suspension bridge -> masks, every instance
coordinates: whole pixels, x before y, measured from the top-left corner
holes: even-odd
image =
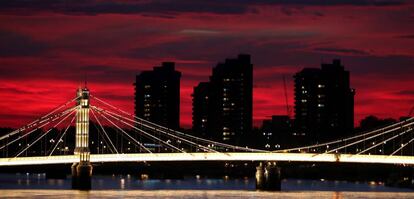
[[[92,175],[92,163],[120,162],[183,161],[246,161],[269,162],[327,162],[414,165],[414,118],[409,117],[396,123],[349,137],[324,143],[294,148],[271,151],[231,145],[198,137],[153,123],[121,109],[91,94],[86,87],[78,89],[76,97],[59,106],[43,116],[26,125],[0,137],[0,149],[6,157],[0,158],[0,166],[12,166],[58,164],[72,164],[72,174],[79,182],[85,180]],[[89,133],[90,121],[94,123],[109,153],[91,154],[90,146],[91,142]],[[53,141],[49,150],[44,150],[43,155],[32,155],[28,152],[56,128],[61,128],[62,130]],[[71,154],[61,154],[63,149],[70,152],[69,147],[63,148],[63,140],[68,136],[75,136],[75,145]],[[116,134],[133,146],[126,152],[115,143],[113,134]],[[69,128],[75,125],[75,135],[71,134]],[[109,132],[107,126],[110,126],[117,130]],[[259,172],[260,168],[258,167],[259,177],[264,174]],[[273,169],[265,167],[268,171]],[[27,141],[29,137],[34,139]]]

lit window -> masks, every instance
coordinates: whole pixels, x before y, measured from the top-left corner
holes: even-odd
[[[324,107],[326,105],[322,104],[318,104],[318,107]]]
[[[318,84],[318,88],[324,88],[325,86],[326,85]]]

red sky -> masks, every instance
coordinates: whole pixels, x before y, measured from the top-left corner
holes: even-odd
[[[355,122],[371,114],[381,117],[399,117],[407,114],[414,103],[414,5],[408,1],[390,0],[336,0],[331,1],[281,0],[270,1],[262,0],[252,2],[241,0],[224,1],[212,0],[205,3],[197,0],[191,1],[133,1],[85,0],[67,4],[61,0],[37,2],[29,0],[5,0],[0,3],[0,127],[18,127],[40,116],[74,96],[76,89],[83,81],[86,74],[91,93],[133,113],[133,83],[136,74],[149,69],[163,61],[175,61],[178,70],[182,72],[181,87],[181,123],[183,127],[191,127],[191,95],[193,87],[201,81],[207,81],[213,67],[226,58],[235,57],[240,53],[251,53],[254,69],[254,114],[255,126],[260,125],[261,120],[276,114],[286,114],[283,84],[283,76],[287,77],[289,104],[293,105],[293,74],[305,67],[318,67],[322,61],[329,62],[334,58],[340,58],[346,69],[350,71],[352,87],[356,89]]]

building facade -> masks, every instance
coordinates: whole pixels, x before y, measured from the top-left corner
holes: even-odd
[[[194,88],[192,96],[193,98],[192,107],[192,124],[193,126],[192,130],[195,135],[207,138],[212,138],[210,134],[208,133],[209,129],[208,125],[209,111],[209,83],[207,82],[201,82],[195,87]]]
[[[296,144],[301,143],[297,141],[299,141],[300,137],[293,133],[293,127],[292,120],[289,116],[285,115],[274,115],[269,119],[263,120],[261,129],[261,133],[263,140],[261,148],[268,150],[274,150],[285,149],[291,147],[296,147],[295,143]]]
[[[354,100],[355,90],[350,87],[350,73],[344,69],[339,60],[333,60],[332,64],[322,64],[320,68],[306,68],[299,72],[294,76],[295,82],[295,120],[294,124],[296,133],[302,136],[308,137],[310,141],[318,141],[339,138],[352,133],[354,125]]]
[[[175,62],[163,62],[161,66],[156,67],[151,71],[144,71],[140,74],[136,76],[135,89],[135,112],[136,116],[173,129],[179,129],[180,119],[180,84],[181,72],[175,70]]]
[[[193,130],[197,130],[205,128],[203,131],[208,132],[207,136],[222,142],[238,144],[243,143],[243,139],[247,137],[252,128],[252,109],[253,75],[253,66],[250,60],[250,55],[240,55],[235,59],[227,59],[222,63],[218,63],[213,72],[208,83],[203,83],[195,88],[193,96]],[[208,104],[208,108],[201,108],[206,104]],[[204,100],[199,100],[204,98]]]

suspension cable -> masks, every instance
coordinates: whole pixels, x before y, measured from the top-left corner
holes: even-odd
[[[392,156],[401,150],[412,142],[414,141],[414,138],[413,138],[406,143],[401,145],[401,147],[400,147],[392,153],[389,155]]]
[[[51,121],[46,121],[41,125],[27,133],[19,136],[19,137],[15,139],[10,142],[9,142],[1,147],[0,146],[0,150],[12,144],[25,137],[29,135],[35,131],[40,129],[47,125],[51,122],[55,121],[57,119],[62,118],[60,117],[64,116],[70,112],[77,107],[73,107],[73,108],[68,109],[60,113],[56,114],[52,116],[50,116]]]
[[[90,109],[92,113],[92,114],[102,130],[104,135],[105,135],[111,145],[117,154],[119,154],[118,150],[116,148],[111,140],[108,135],[101,123],[99,119],[97,117],[93,110],[94,109]]]
[[[152,153],[149,149],[145,147],[142,143],[138,141],[134,138],[132,137],[126,132],[112,121],[100,112],[98,111],[100,110],[96,110],[98,114],[113,125],[118,129],[130,139],[132,140],[140,146],[141,148],[150,153]]]
[[[160,129],[152,128],[148,125],[141,122],[138,122],[136,121],[121,115],[114,113],[110,111],[105,110],[101,108],[98,109],[101,109],[109,114],[111,114],[129,121],[135,123],[135,124],[139,124],[146,127],[148,129],[153,129],[158,132],[160,132],[165,135],[172,137],[187,143],[191,146],[199,147],[204,149],[205,150],[217,153],[220,153],[217,151],[212,149],[196,143],[191,141],[177,136],[169,133]]]
[[[98,127],[99,126],[95,123],[93,123],[93,125],[97,131],[98,135],[97,136],[98,141],[97,139],[98,148],[97,146],[98,150],[97,151],[99,154],[99,137],[100,135],[103,141],[106,145],[103,145],[104,146],[100,149],[102,149],[102,153],[103,153],[103,149],[105,149],[107,144],[109,150],[110,150],[111,153],[115,153],[115,152],[112,147],[108,141],[105,137],[105,136]],[[102,144],[102,140],[101,143]]]
[[[305,149],[317,148],[323,146],[344,142],[355,139],[359,138],[376,133],[390,128],[396,126],[400,125],[409,121],[413,120],[414,118],[408,118],[406,120],[383,127],[372,131],[367,131],[369,132],[365,133],[350,137],[333,141],[308,146],[300,147],[293,148],[289,149],[276,150],[273,152],[284,152],[295,151]],[[393,128],[395,129],[399,128],[397,127],[398,128]]]
[[[58,140],[57,143],[51,151],[49,155],[49,157],[51,156],[59,144],[62,139],[65,135],[68,130],[78,114],[77,112],[69,123],[68,125]]]
[[[50,128],[44,133],[40,136],[34,141],[30,144],[24,149],[15,156],[15,158],[22,154],[25,151],[36,143],[45,136],[53,129],[57,127],[57,126],[68,118],[74,111],[71,112],[64,117],[63,118],[62,120],[61,120],[52,127]]]
[[[394,132],[396,129],[400,129],[404,127],[409,126],[413,124],[414,124],[414,122],[412,123],[410,123],[403,126],[398,127],[394,129],[388,130],[384,132],[371,136],[367,138],[356,141],[348,144],[331,150],[324,153],[324,154],[334,152],[347,147],[352,145],[360,143],[371,139],[388,133],[390,132]]]
[[[254,152],[268,152],[270,151],[256,149],[246,148],[227,144],[198,137],[187,134],[174,130],[167,128],[149,121],[138,117],[134,115],[116,107],[107,102],[104,101],[92,95],[91,96],[91,97],[115,110],[116,110],[124,114],[132,117],[141,121],[141,122],[145,122],[151,125],[153,125],[165,130],[169,131],[178,135],[189,137],[189,138],[194,139],[205,142],[205,143],[212,144],[214,145],[237,150]]]
[[[116,117],[105,112],[101,112],[123,123],[144,134],[155,140],[163,143],[171,148],[181,152],[183,153],[187,153],[186,152],[172,145],[165,141],[160,139],[140,129],[139,129],[132,125],[119,118]],[[100,110],[95,107],[92,107],[96,110],[98,111]]]
[[[52,111],[41,117],[26,125],[22,127],[7,134],[0,137],[0,141],[6,138],[8,138],[14,135],[23,131],[34,127],[46,121],[43,119],[48,118],[45,120],[50,120],[50,117],[47,117],[51,115],[62,108],[65,107],[79,98],[80,97],[75,97],[77,98],[72,99],[65,103],[52,110]]]
[[[393,136],[389,138],[382,142],[379,142],[379,143],[372,146],[356,154],[358,155],[366,152],[382,144],[384,144],[389,141],[394,139],[405,134],[406,133],[410,131],[408,130],[404,131],[403,132]]]

